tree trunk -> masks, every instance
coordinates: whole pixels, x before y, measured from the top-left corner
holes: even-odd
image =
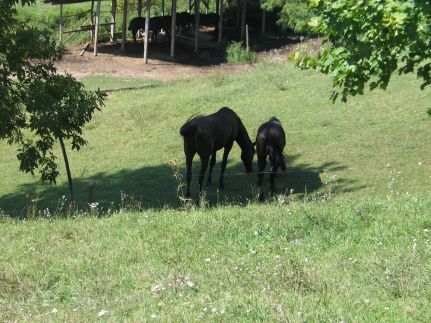
[[[73,186],[69,163],[65,147],[64,143],[62,138],[60,136],[59,140],[63,156],[65,164],[69,187],[70,195],[70,199],[71,203],[74,203],[74,199]]]

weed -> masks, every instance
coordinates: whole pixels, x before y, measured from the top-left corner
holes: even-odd
[[[226,59],[228,63],[245,63],[252,64],[257,62],[257,54],[252,51],[247,51],[243,46],[241,42],[232,42],[227,46],[226,51]]]

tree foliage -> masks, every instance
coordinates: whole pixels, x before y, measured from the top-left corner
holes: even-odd
[[[340,88],[332,94],[335,101],[340,93],[344,102],[351,95],[363,94],[367,84],[371,90],[378,88],[386,88],[394,71],[400,74],[414,73],[422,80],[421,89],[431,84],[431,1],[425,0],[311,0],[311,4],[319,15],[311,20],[310,24],[316,32],[323,35],[326,45],[321,53],[316,57],[309,56],[297,57],[300,66],[314,68],[332,77],[334,87]]]
[[[310,29],[308,23],[308,21],[314,16],[307,0],[264,0],[262,7],[271,12],[275,8],[282,8],[279,16],[278,23],[285,29],[289,28],[295,31],[300,32],[306,31]]]
[[[92,118],[93,112],[103,104],[104,95],[100,91],[92,92],[86,91],[82,84],[69,75],[62,75],[58,74],[52,62],[61,57],[62,51],[51,38],[49,32],[36,29],[23,22],[16,21],[14,5],[19,3],[14,0],[0,0],[0,67],[0,139],[4,139],[18,147],[18,158],[21,170],[33,174],[35,170],[39,170],[42,180],[46,181],[55,182],[58,175],[56,159],[53,149],[57,140],[71,140],[72,149],[80,149],[86,142],[82,135],[82,127]],[[22,0],[21,5],[30,5],[34,0]]]

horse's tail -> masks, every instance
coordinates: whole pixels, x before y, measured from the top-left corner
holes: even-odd
[[[287,167],[286,169],[286,165],[285,154],[284,156],[283,152],[280,152],[279,156],[281,164],[280,166],[281,166],[282,171],[286,171]]]
[[[280,150],[274,148],[272,145],[268,145],[267,148],[268,153],[271,159],[271,160],[275,161],[275,165],[279,167],[284,171],[286,170],[286,166],[285,157],[282,151],[278,151]]]
[[[196,122],[193,122],[200,116],[196,115],[194,115],[190,117],[186,122],[180,129],[180,134],[181,136],[185,136],[187,135],[195,132],[197,128],[197,126]]]

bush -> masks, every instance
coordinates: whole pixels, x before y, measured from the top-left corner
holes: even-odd
[[[251,64],[256,62],[257,61],[257,57],[256,53],[250,50],[248,51],[244,48],[241,42],[232,42],[227,46],[226,51],[226,59],[228,63],[246,63]]]

